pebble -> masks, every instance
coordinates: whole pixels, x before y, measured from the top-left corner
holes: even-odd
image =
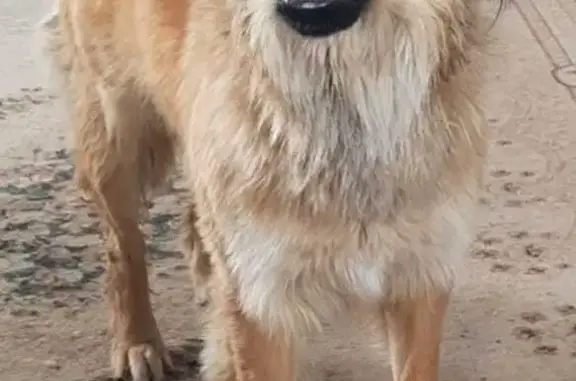
[[[78,270],[59,269],[55,274],[56,277],[64,283],[68,285],[76,285],[83,282],[84,278],[84,275],[82,271]]]
[[[44,361],[44,366],[45,366],[50,369],[57,370],[61,369],[61,366],[57,360],[53,359],[52,360],[48,360]]]

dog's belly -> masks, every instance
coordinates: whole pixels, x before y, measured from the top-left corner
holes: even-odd
[[[240,307],[247,315],[272,330],[288,330],[292,333],[321,328],[321,323],[338,318],[356,303],[380,304],[450,289],[453,285],[458,261],[465,251],[471,237],[473,214],[475,202],[469,197],[462,197],[440,205],[427,214],[415,213],[401,217],[392,225],[381,224],[368,226],[360,239],[356,229],[350,229],[348,234],[340,231],[331,234],[279,229],[251,220],[236,221],[228,227],[233,233],[227,243],[226,262],[237,288]]]

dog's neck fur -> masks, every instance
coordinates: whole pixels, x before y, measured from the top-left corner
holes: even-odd
[[[437,87],[439,73],[453,52],[461,54],[463,49],[450,51],[452,41],[444,31],[454,27],[439,19],[446,16],[433,6],[419,6],[411,10],[411,18],[402,18],[389,9],[374,9],[349,31],[326,39],[305,40],[280,23],[271,21],[272,15],[265,12],[252,12],[248,6],[244,17],[236,16],[232,36],[245,45],[243,69],[230,75],[243,78],[235,92],[244,92],[247,108],[239,113],[252,112],[234,133],[246,142],[223,150],[243,150],[225,155],[232,160],[238,154],[255,164],[236,174],[228,165],[221,165],[220,176],[236,183],[233,187],[246,203],[262,203],[263,208],[282,207],[284,214],[324,215],[328,219],[374,220],[390,217],[406,197],[413,201],[420,197],[435,198],[433,188],[441,188],[440,172],[446,172],[445,163],[453,145],[455,140],[469,140],[470,130],[478,126],[456,126],[458,130],[450,128],[465,113],[476,112],[473,103],[463,94],[449,93],[450,83],[445,83],[445,91]],[[384,2],[375,2],[375,7],[390,7]],[[463,120],[475,120],[468,115]]]

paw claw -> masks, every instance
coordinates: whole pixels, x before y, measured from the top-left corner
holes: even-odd
[[[142,344],[121,346],[115,345],[112,351],[112,359],[113,377],[121,380],[128,371],[133,381],[164,381],[165,370],[166,371],[172,368],[172,362],[169,353],[164,349],[163,345],[154,346],[147,343]]]

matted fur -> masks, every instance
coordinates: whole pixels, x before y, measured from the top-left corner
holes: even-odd
[[[478,0],[373,0],[359,22],[347,31],[323,39],[303,39],[276,17],[273,0],[60,0],[58,12],[43,25],[51,31],[50,47],[69,95],[76,137],[76,166],[80,187],[92,196],[106,223],[109,243],[108,290],[116,342],[112,356],[116,375],[128,367],[136,380],[159,379],[163,373],[160,358],[168,362],[150,307],[143,255],[143,237],[137,225],[141,196],[164,179],[176,157],[183,157],[193,202],[187,219],[187,242],[199,294],[206,280],[212,281],[213,311],[203,358],[206,381],[257,380],[292,380],[296,373],[290,354],[297,346],[296,338],[361,303],[380,305],[392,331],[395,380],[436,380],[437,352],[442,318],[458,264],[470,240],[486,148],[485,126],[476,102],[481,77],[468,62],[481,59],[483,27]]]

